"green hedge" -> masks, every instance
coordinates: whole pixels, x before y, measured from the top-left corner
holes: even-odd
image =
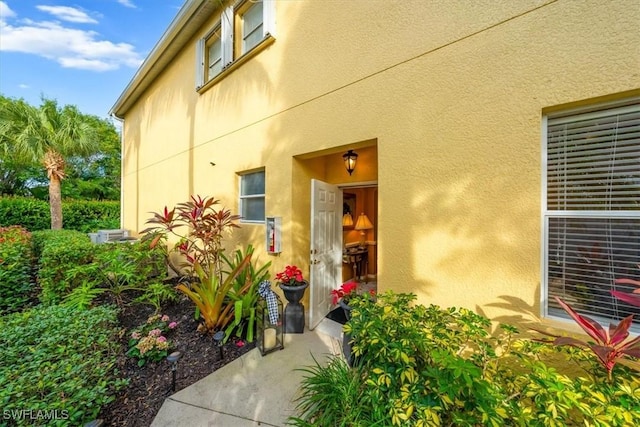
[[[93,261],[96,247],[86,234],[71,230],[49,230],[47,231],[34,232],[34,252],[39,256],[37,277],[42,290],[40,297],[42,302],[48,304],[60,302],[64,296],[71,292],[76,287],[81,285],[72,274],[78,267],[89,264]]]
[[[76,310],[61,306],[35,308],[0,318],[0,349],[0,406],[3,410],[4,422],[14,425],[82,425],[96,418],[102,406],[112,401],[116,391],[127,383],[116,378],[116,355],[120,349],[118,344],[117,313],[112,307],[103,306],[89,310]],[[57,420],[47,419],[44,414],[57,417]],[[19,417],[21,409],[31,411]],[[28,419],[41,414],[42,418]]]
[[[33,286],[33,280],[31,274],[32,259],[31,242],[31,234],[23,228],[18,226],[5,227],[7,228],[0,227],[0,314],[8,312],[16,311],[22,308],[29,299],[29,294]]]
[[[68,229],[75,230],[87,233],[103,229],[116,229],[120,228],[120,203],[116,201],[70,201],[68,202],[63,202],[62,208],[63,212],[63,228]]]
[[[71,230],[75,230],[87,233],[96,231],[100,229],[119,229],[120,205],[119,201],[63,201],[62,205],[63,221],[63,228]],[[1,197],[0,202],[0,226],[20,225],[31,231],[50,229],[50,208],[47,202],[31,198],[19,197]]]

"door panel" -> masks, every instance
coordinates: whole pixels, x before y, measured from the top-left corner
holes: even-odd
[[[342,255],[342,228],[341,224],[342,212],[342,191],[336,186],[317,180],[312,180],[311,185],[312,196],[311,207],[311,224],[310,295],[309,328],[313,330],[331,309],[330,291],[338,287],[341,279]]]

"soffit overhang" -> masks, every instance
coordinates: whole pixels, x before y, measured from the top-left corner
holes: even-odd
[[[220,8],[220,2],[213,0],[187,0],[160,39],[146,58],[109,112],[111,116],[123,119],[128,111],[163,70],[176,57],[216,10]]]

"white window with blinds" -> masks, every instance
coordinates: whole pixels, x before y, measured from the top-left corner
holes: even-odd
[[[569,304],[578,312],[603,322],[617,322],[630,314],[635,314],[635,327],[640,326],[640,309],[615,298],[609,293],[613,290],[632,292],[636,287],[615,281],[624,278],[640,280],[640,97],[613,104],[602,105],[597,107],[548,115],[543,121],[544,165],[543,217],[544,223],[543,308],[547,317],[569,317],[555,301],[556,296]]]

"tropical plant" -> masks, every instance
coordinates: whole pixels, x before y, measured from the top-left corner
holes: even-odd
[[[204,322],[199,325],[198,330],[204,333],[213,333],[224,330],[234,316],[234,312],[235,302],[228,297],[229,292],[233,288],[234,282],[239,274],[249,266],[251,259],[251,255],[247,255],[222,281],[216,273],[214,264],[208,264],[208,271],[197,261],[194,262],[193,266],[200,283],[193,283],[189,286],[183,283],[179,284],[176,289],[182,292],[194,302],[200,316],[202,316]]]
[[[352,318],[343,330],[353,336],[353,349],[359,360],[350,370],[344,361],[330,360],[328,364],[305,369],[297,407],[297,416],[290,419],[290,423],[300,426],[322,425],[343,426],[377,425],[382,426],[477,426],[621,426],[640,425],[640,379],[635,371],[624,365],[618,366],[614,382],[603,380],[605,372],[587,348],[568,346],[555,346],[536,341],[516,338],[517,329],[505,324],[492,333],[490,320],[467,309],[427,307],[414,303],[415,295],[386,293],[379,296],[375,302],[369,298],[352,299]]]
[[[157,282],[153,282],[144,286],[143,294],[134,299],[133,303],[151,305],[155,310],[155,314],[160,311],[163,304],[169,302],[174,302],[179,299],[179,295],[176,290],[164,283]]]
[[[166,205],[162,213],[155,213],[146,223],[154,225],[142,231],[144,241],[149,241],[152,248],[172,235],[180,239],[174,249],[184,256],[186,261],[181,267],[186,267],[189,274],[194,275],[196,262],[205,274],[213,273],[217,275],[219,280],[222,281],[221,255],[224,249],[222,243],[224,233],[233,228],[238,228],[239,215],[233,215],[227,208],[215,209],[220,202],[212,197],[191,196],[190,200],[179,204],[173,209],[169,211]],[[171,265],[174,271],[180,274],[182,269]]]
[[[227,339],[235,328],[237,336],[245,335],[248,342],[253,342],[256,322],[255,311],[258,300],[258,287],[260,283],[267,278],[271,261],[257,268],[257,260],[252,260],[247,267],[238,274],[233,282],[233,286],[228,293],[228,298],[234,301],[234,319],[227,328],[225,332],[225,339]],[[221,255],[227,267],[232,271],[248,256],[252,256],[254,252],[253,246],[249,245],[244,253],[239,249],[234,252],[233,258],[228,258],[223,254]],[[230,274],[228,270],[225,274]]]
[[[0,149],[3,153],[10,153],[13,158],[29,163],[41,163],[45,168],[49,182],[49,198],[52,229],[61,229],[63,223],[61,182],[65,177],[65,158],[72,156],[87,156],[97,151],[99,144],[95,129],[85,120],[75,106],[67,106],[60,108],[55,100],[43,98],[40,108],[34,107],[22,100],[10,100],[3,97],[0,101]]]
[[[615,284],[622,284],[633,285],[639,288],[630,293],[623,292],[615,290],[610,293],[620,300],[632,305],[640,307],[640,281],[627,278],[614,279]]]
[[[571,317],[595,342],[586,342],[576,338],[565,336],[556,337],[552,342],[556,345],[568,345],[587,348],[591,350],[606,370],[609,380],[612,381],[612,372],[617,363],[623,364],[640,371],[640,362],[629,359],[629,356],[633,358],[640,358],[640,336],[629,339],[629,331],[633,321],[633,315],[628,316],[616,325],[611,324],[608,330],[603,327],[596,321],[586,316],[580,315],[569,305],[556,296],[556,301]],[[543,332],[546,336],[550,334]]]

